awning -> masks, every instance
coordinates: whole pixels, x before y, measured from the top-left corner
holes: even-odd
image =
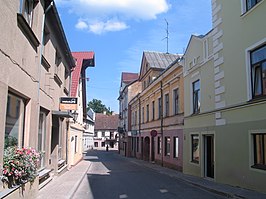
[[[68,111],[57,111],[53,110],[52,113],[52,115],[59,117],[66,118],[74,118],[74,114]]]

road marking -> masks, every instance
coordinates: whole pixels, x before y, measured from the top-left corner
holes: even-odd
[[[160,192],[163,193],[167,193],[169,191],[165,189],[160,189]]]
[[[123,194],[118,197],[121,199],[127,198],[129,197],[125,194]]]

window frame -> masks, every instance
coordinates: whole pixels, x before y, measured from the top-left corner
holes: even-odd
[[[171,145],[171,137],[169,136],[165,136],[165,141],[164,139],[165,143],[164,148],[165,148],[164,153],[165,151],[165,156],[170,156],[171,152],[171,147],[170,149]]]
[[[192,82],[192,102],[193,110],[193,114],[198,114],[200,111],[200,79],[195,80],[197,81]],[[197,89],[195,88],[197,83],[199,83],[199,88]]]
[[[162,140],[160,136],[158,136],[157,141],[157,154],[161,154],[162,150]]]
[[[8,117],[11,117],[14,119],[14,116],[12,117],[12,113],[9,112],[12,111],[13,111],[14,114],[14,108],[12,108],[12,102],[9,102],[8,100],[11,100],[11,98],[15,99],[16,101],[15,113],[17,118],[15,119],[19,120],[19,126],[17,134],[18,134],[17,141],[17,146],[19,147],[23,147],[24,145],[25,129],[25,125],[26,107],[26,100],[23,98],[11,92],[8,92],[7,99],[7,107],[8,106],[6,111],[5,134],[5,138],[6,140],[6,129],[8,124],[11,124],[9,123],[8,122]],[[20,111],[22,111],[23,112],[18,115],[18,100],[21,105],[19,105],[20,107]],[[4,141],[4,148],[8,147],[9,146],[13,146],[15,145],[10,145],[6,146],[6,141],[5,139]]]
[[[166,93],[164,96],[165,100],[164,101],[165,108],[165,112],[164,116],[167,117],[169,116],[170,105],[169,102],[169,93]]]
[[[155,101],[152,101],[152,122],[155,118]]]
[[[263,170],[266,170],[266,133],[254,133],[253,135],[252,133],[253,145],[253,165],[250,167]],[[258,146],[257,144],[261,145],[259,146],[260,150],[260,154],[259,154],[257,150],[258,150]],[[256,136],[258,136],[259,140],[256,139]],[[261,156],[259,158],[258,155],[260,155]],[[258,140],[259,142],[259,143],[257,142]],[[259,159],[261,160],[258,160]],[[263,163],[260,163],[261,162]]]
[[[147,104],[146,107],[146,122],[149,122],[149,104]]]
[[[191,162],[198,164],[199,164],[200,156],[200,138],[199,134],[192,134],[191,137]],[[197,145],[197,149],[196,151],[194,151],[194,146],[195,140],[198,140]],[[195,156],[195,153],[197,151],[198,155],[199,156]],[[197,139],[194,139],[195,138]]]
[[[179,112],[179,88],[177,88],[173,90],[173,115],[177,115]]]
[[[40,110],[39,116],[39,120],[38,137],[38,151],[42,153],[41,159],[40,162],[39,169],[41,169],[45,167],[46,157],[46,138],[47,132],[46,134],[47,126],[47,117],[48,115],[46,111],[42,110]],[[42,117],[42,122],[41,120]],[[41,137],[41,141],[40,139]]]
[[[173,156],[174,158],[178,158],[179,156],[179,137],[178,136],[174,137],[174,141],[173,139],[174,143],[173,152]]]
[[[263,81],[265,81],[265,84],[266,84],[266,72],[265,72],[265,77],[263,77],[263,67],[265,67],[265,71],[266,71],[266,43],[250,51],[249,56],[250,56],[250,60],[251,82],[251,87],[252,99],[266,97],[266,85],[265,86],[265,88],[263,87],[264,83]],[[265,58],[259,61],[253,63],[253,59],[252,56],[257,52],[265,47]],[[256,83],[259,83],[260,88],[260,92],[258,95],[256,92],[257,90]],[[259,73],[259,78],[257,75],[257,69]],[[256,81],[258,80],[259,82]]]
[[[161,119],[162,115],[161,116],[162,109],[161,111],[162,107],[162,101],[160,96],[158,99],[158,119]]]

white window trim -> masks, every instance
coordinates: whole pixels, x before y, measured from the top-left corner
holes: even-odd
[[[190,82],[190,95],[189,93],[190,97],[190,115],[194,114],[193,113],[193,83],[198,80],[200,81],[200,91],[202,91],[202,84],[200,74],[198,70],[197,72],[191,75]],[[199,96],[202,97],[202,95]],[[201,97],[200,100],[201,102]],[[201,106],[202,108],[202,103]]]
[[[163,117],[166,117],[166,105],[165,101],[166,102],[165,98],[168,93],[168,105],[169,105],[168,109],[169,107],[168,112],[168,116],[167,117],[170,116],[170,107],[171,109],[170,104],[170,95],[168,90],[167,92],[163,93],[163,97],[164,99],[163,100],[164,104],[162,104],[163,108]]]
[[[251,100],[252,98],[252,90],[251,73],[250,52],[264,45],[265,43],[266,45],[266,36],[265,38],[255,43],[247,48],[246,48],[245,52],[246,58],[246,73],[247,83],[246,81],[247,85],[247,101]]]

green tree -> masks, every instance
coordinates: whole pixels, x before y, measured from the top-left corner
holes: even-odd
[[[108,115],[112,114],[113,111],[110,110],[110,107],[108,108],[103,104],[101,100],[96,99],[92,99],[94,100],[88,102],[87,109],[88,111],[90,108],[96,113],[103,113],[105,110],[106,114],[110,114]]]

